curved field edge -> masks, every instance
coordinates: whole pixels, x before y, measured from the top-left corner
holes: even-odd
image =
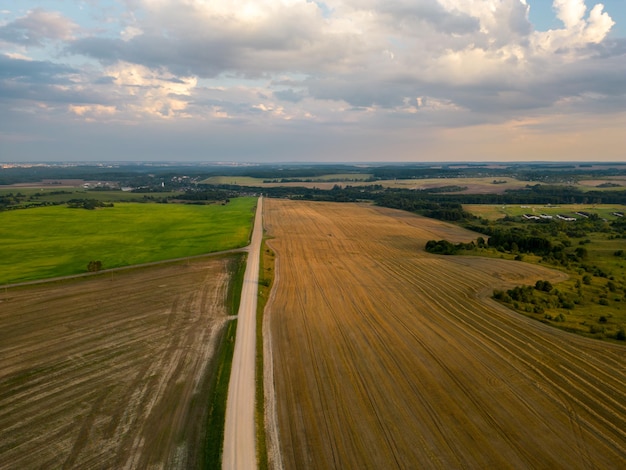
[[[137,268],[110,276],[51,282],[43,285],[4,289],[0,298],[0,319],[3,325],[0,340],[0,459],[14,468],[40,467],[109,468],[164,466],[168,468],[212,468],[214,461],[208,445],[213,430],[223,427],[223,416],[219,418],[219,409],[225,402],[225,394],[220,398],[216,373],[224,374],[231,369],[221,363],[228,358],[229,332],[234,333],[225,304],[230,277],[241,254],[209,258],[148,268]]]
[[[268,200],[265,223],[279,262],[280,278],[269,313],[282,455],[285,468],[462,468],[539,468],[616,468],[626,462],[626,348],[569,335],[521,316],[482,296],[491,287],[540,279],[557,279],[562,273],[526,264],[483,258],[449,258],[425,254],[422,247],[429,238],[467,241],[477,236],[453,226],[396,211],[361,206]]]
[[[256,197],[233,198],[227,205],[200,205],[116,203],[114,207],[95,210],[73,209],[64,206],[46,207],[0,213],[0,237],[4,241],[0,252],[0,285],[83,273],[87,272],[90,261],[99,261],[102,269],[106,269],[204,254],[242,247],[247,244],[250,236]]]

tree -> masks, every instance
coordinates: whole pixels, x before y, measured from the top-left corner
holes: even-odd
[[[101,270],[102,269],[102,265],[101,261],[97,260],[98,261],[90,261],[88,264],[88,271],[91,272],[96,272]]]
[[[535,289],[540,291],[547,292],[548,292],[552,291],[553,287],[551,283],[549,281],[545,280],[538,280],[535,285]]]

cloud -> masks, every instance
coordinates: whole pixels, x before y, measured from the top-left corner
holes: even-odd
[[[602,5],[580,0],[554,0],[553,11],[563,25],[547,31],[537,30],[528,19],[532,1],[514,0],[330,0],[319,2],[304,0],[126,0],[120,3],[126,10],[98,28],[80,28],[60,14],[36,10],[0,27],[0,36],[18,47],[0,58],[0,97],[7,103],[21,101],[11,109],[33,109],[45,103],[45,114],[59,116],[70,122],[96,122],[137,126],[158,123],[180,126],[198,125],[249,133],[295,132],[305,136],[307,131],[341,133],[407,130],[409,136],[422,129],[501,126],[513,122],[543,122],[550,117],[584,113],[608,115],[621,112],[626,103],[623,79],[626,74],[626,41],[609,37],[614,22]],[[45,55],[41,47],[53,40],[63,44],[63,55],[42,61],[24,60]]]
[[[564,24],[567,29],[575,28],[582,23],[587,8],[585,4],[584,0],[554,0],[553,5],[558,17]]]
[[[38,84],[52,84],[69,83],[68,76],[72,74],[79,73],[77,69],[64,65],[58,64],[48,61],[37,61],[13,56],[5,54],[0,54],[0,78],[4,81],[18,81],[23,83]]]
[[[28,46],[43,46],[46,41],[51,40],[70,40],[78,29],[77,25],[57,12],[49,12],[39,8],[28,11],[26,15],[0,27],[0,38],[8,42]]]

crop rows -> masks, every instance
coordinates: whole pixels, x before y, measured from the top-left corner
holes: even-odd
[[[202,452],[203,427],[206,417],[211,372],[210,363],[227,317],[225,304],[230,258],[211,258],[183,264],[146,268],[86,279],[4,290],[0,295],[0,445],[0,468],[7,468],[185,468],[196,466]]]
[[[559,331],[510,311],[487,298],[493,288],[545,279],[555,283],[564,278],[562,273],[519,262],[468,257],[443,257],[426,254],[422,249],[427,239],[470,240],[476,235],[442,223],[396,211],[367,206],[268,200],[265,212],[266,227],[277,257],[279,275],[270,315],[280,442],[285,468],[618,468],[626,465],[626,347],[598,342]]]

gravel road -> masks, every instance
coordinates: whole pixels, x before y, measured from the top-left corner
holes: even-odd
[[[252,469],[257,467],[255,444],[256,437],[254,418],[255,388],[256,314],[260,250],[262,238],[262,207],[263,199],[259,197],[253,231],[248,251],[248,258],[245,272],[238,317],[236,340],[229,386],[225,424],[224,450],[222,468],[226,470],[239,469]]]

